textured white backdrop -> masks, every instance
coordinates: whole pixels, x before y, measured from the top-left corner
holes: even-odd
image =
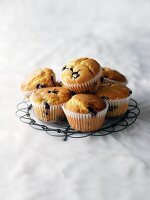
[[[150,104],[149,100],[150,88],[150,0],[144,0],[54,0],[0,0],[0,113],[0,200],[103,200],[150,200]],[[49,66],[56,71],[58,78],[61,67],[69,60],[80,56],[87,56],[95,58],[103,65],[109,65],[119,70],[127,76],[129,80],[129,86],[133,91],[133,95],[140,105],[141,113],[138,120],[135,125],[120,133],[99,138],[71,139],[67,142],[63,142],[61,139],[50,137],[46,134],[42,134],[21,123],[15,115],[16,105],[22,98],[18,88],[20,83],[28,73],[36,68]]]

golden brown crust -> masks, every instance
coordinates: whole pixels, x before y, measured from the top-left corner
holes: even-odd
[[[47,68],[42,68],[44,69],[39,69],[34,72],[26,78],[26,79],[21,85],[21,90],[24,91],[31,91],[35,89],[43,88],[53,86],[55,86],[55,82],[56,82],[55,78],[55,74],[54,73],[51,69]]]
[[[65,83],[72,84],[79,84],[87,82],[94,78],[96,78],[94,77],[100,73],[101,67],[99,63],[95,60],[90,58],[80,58],[71,61],[63,67],[62,72],[62,76],[61,74],[62,79]]]
[[[105,102],[100,98],[96,97],[95,95],[87,94],[76,94],[78,95],[74,95],[65,105],[65,107],[68,111],[69,110],[73,112],[80,113],[85,113],[83,114],[88,113],[95,114],[100,111],[104,109],[106,106]]]
[[[104,67],[103,69],[102,67],[102,74],[101,74],[103,79],[103,76],[105,78],[109,78],[107,79],[113,80],[119,82],[125,83],[127,80],[125,76],[119,72],[108,67]]]
[[[30,97],[31,102],[38,103],[38,104],[45,103],[45,102],[49,104],[50,105],[56,105],[61,104],[66,102],[71,98],[71,94],[69,90],[67,88],[57,87],[47,87],[49,88],[44,88],[37,90],[34,91]]]
[[[117,84],[104,85],[99,87],[98,91],[96,92],[96,96],[101,97],[101,98],[110,100],[117,99],[127,98],[131,93],[131,90],[127,87],[125,85],[119,84],[115,83]]]

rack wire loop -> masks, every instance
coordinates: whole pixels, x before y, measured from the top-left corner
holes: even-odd
[[[61,123],[54,123],[48,124],[50,123],[45,124],[40,121],[39,123],[33,114],[32,107],[30,101],[25,101],[25,100],[19,103],[18,102],[16,114],[18,118],[19,118],[21,122],[28,124],[33,128],[37,130],[43,131],[49,135],[52,136],[58,137],[62,137],[64,141],[68,141],[68,137],[73,138],[82,138],[90,136],[104,136],[108,135],[112,133],[116,133],[122,131],[128,127],[129,126],[135,123],[139,114],[140,114],[140,110],[137,103],[134,99],[131,99],[129,105],[127,112],[122,116],[120,117],[111,118],[107,118],[102,128],[96,132],[84,133],[77,131],[71,128],[69,124],[65,121],[60,124]]]

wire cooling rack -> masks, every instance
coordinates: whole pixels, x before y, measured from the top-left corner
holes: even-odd
[[[90,136],[104,136],[113,133],[119,132],[127,128],[131,125],[134,124],[140,112],[140,110],[137,103],[134,99],[131,99],[129,105],[128,109],[126,113],[120,117],[110,118],[106,118],[105,122],[102,128],[96,132],[84,133],[77,131],[71,128],[67,122],[68,121],[64,121],[57,123],[44,123],[38,120],[34,115],[32,107],[30,101],[25,101],[21,102],[17,105],[17,109],[16,114],[19,117],[20,121],[29,125],[33,128],[46,133],[49,135],[57,137],[62,137],[65,142],[69,138],[67,137],[74,138],[82,138]]]

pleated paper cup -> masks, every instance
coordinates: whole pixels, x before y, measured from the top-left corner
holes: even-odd
[[[110,117],[117,117],[122,115],[126,113],[128,109],[130,98],[131,100],[131,94],[129,97],[121,99],[109,100],[104,100],[108,102],[109,106],[107,113],[107,115],[105,116]]]
[[[34,90],[30,91],[22,91],[22,92],[25,97],[25,98],[29,99]]]
[[[39,104],[31,101],[31,105],[32,104],[35,116],[40,120],[44,122],[55,122],[63,120],[65,117],[65,115],[62,108],[62,104],[56,105],[49,105],[49,108],[45,108],[47,107],[43,104],[45,103]]]
[[[98,130],[103,126],[108,107],[108,105],[106,102],[106,108],[103,110],[99,112],[95,115],[94,116],[90,114],[83,114],[70,111],[65,108],[65,103],[62,107],[69,123],[72,128],[79,131],[84,132],[89,132]]]
[[[101,82],[101,84],[105,85],[105,84],[107,85],[112,84],[116,84],[114,83],[120,84],[127,85],[128,83],[127,79],[125,82],[121,82],[113,80],[103,77],[103,80],[99,81]]]
[[[77,84],[69,84],[65,82],[62,80],[63,85],[69,89],[69,90],[78,94],[85,93],[93,93],[97,91],[100,84],[100,80],[101,70],[100,71],[97,76],[96,76],[92,79],[89,81],[85,83],[79,84],[75,83]]]

